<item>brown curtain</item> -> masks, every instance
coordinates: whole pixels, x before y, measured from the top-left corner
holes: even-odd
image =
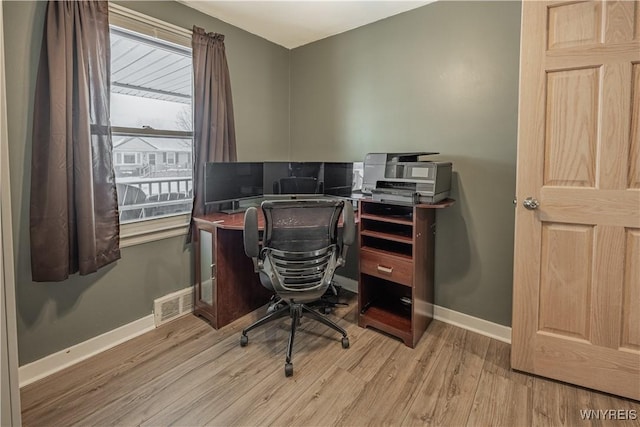
[[[205,213],[204,199],[204,163],[215,161],[228,161],[232,162],[237,160],[235,131],[231,87],[224,42],[224,35],[213,33],[206,33],[203,29],[194,26],[192,38],[194,81],[194,136],[193,205],[192,216],[197,216]]]
[[[107,1],[49,1],[47,9],[35,94],[31,180],[30,225],[32,278],[36,281],[63,281],[72,273],[89,274],[120,258],[117,198],[112,160],[112,143],[109,125],[110,89],[110,51]]]

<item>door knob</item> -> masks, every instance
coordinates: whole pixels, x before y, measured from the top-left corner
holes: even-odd
[[[538,208],[540,204],[539,203],[536,198],[528,197],[523,201],[523,205],[526,209],[530,210],[534,210]]]

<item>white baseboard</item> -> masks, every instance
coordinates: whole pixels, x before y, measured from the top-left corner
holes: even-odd
[[[52,374],[135,337],[154,329],[154,315],[151,314],[142,318],[63,350],[22,366],[18,369],[19,386],[22,387]]]
[[[358,293],[358,281],[353,279],[342,276],[336,274],[335,276],[334,274],[334,281],[340,286],[344,289],[350,291],[354,293]]]
[[[23,366],[18,368],[19,386],[22,387],[52,374],[135,337],[154,329],[154,315],[151,314],[142,318],[113,330]],[[434,305],[434,319],[499,340],[511,344],[511,328],[449,309],[441,306]],[[358,281],[342,276],[336,275],[333,279],[344,289],[357,293],[358,287]]]
[[[511,342],[511,328],[503,325],[498,324],[449,309],[438,305],[434,305],[434,319],[492,338],[510,344]],[[358,282],[356,280],[335,274],[334,278],[337,284],[350,291],[356,293],[358,292]]]
[[[474,332],[484,335],[509,344],[511,343],[511,328],[503,325],[498,324],[482,319],[462,313],[440,306],[434,305],[434,319]]]

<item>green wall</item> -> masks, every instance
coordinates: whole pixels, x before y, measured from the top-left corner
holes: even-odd
[[[345,33],[294,49],[291,60],[291,146],[292,160],[362,160],[367,152],[436,151],[440,158],[452,161],[454,169],[453,198],[458,201],[452,208],[437,212],[436,275],[436,304],[464,313],[504,325],[510,325],[511,313],[515,177],[518,89],[520,18],[520,2],[476,2],[440,1]]]
[[[243,161],[286,160],[361,161],[367,152],[436,151],[454,164],[453,207],[439,213],[436,258],[436,304],[504,325],[510,324],[512,275],[516,137],[520,2],[437,2],[291,51],[175,2],[118,2],[130,8],[187,29],[195,25],[224,34],[233,91],[239,159]],[[63,283],[35,283],[30,280],[29,210],[32,104],[45,9],[45,2],[4,2],[9,146],[16,270],[19,353],[21,366],[150,314],[153,299],[193,283],[192,252],[180,237],[122,249],[122,260],[94,274],[83,277],[75,276]]]
[[[35,283],[31,281],[29,238],[29,211],[32,107],[45,12],[47,2],[4,2],[3,16],[6,56],[9,153],[16,267],[17,318],[20,365],[23,365],[151,314],[153,299],[193,284],[191,248],[180,237],[124,248],[121,260],[97,273],[83,277],[75,276],[62,283]],[[208,30],[224,33],[233,93],[239,159],[244,161],[279,160],[289,158],[289,71],[290,51],[281,47],[180,4],[171,2],[124,2],[124,6],[188,29],[195,24]]]

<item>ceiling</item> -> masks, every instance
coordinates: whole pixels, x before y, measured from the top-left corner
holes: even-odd
[[[436,0],[383,0],[333,1],[329,0],[317,1],[263,1],[241,0],[230,1],[198,0],[177,0],[188,6],[282,46],[291,49],[383,19],[427,4]]]

